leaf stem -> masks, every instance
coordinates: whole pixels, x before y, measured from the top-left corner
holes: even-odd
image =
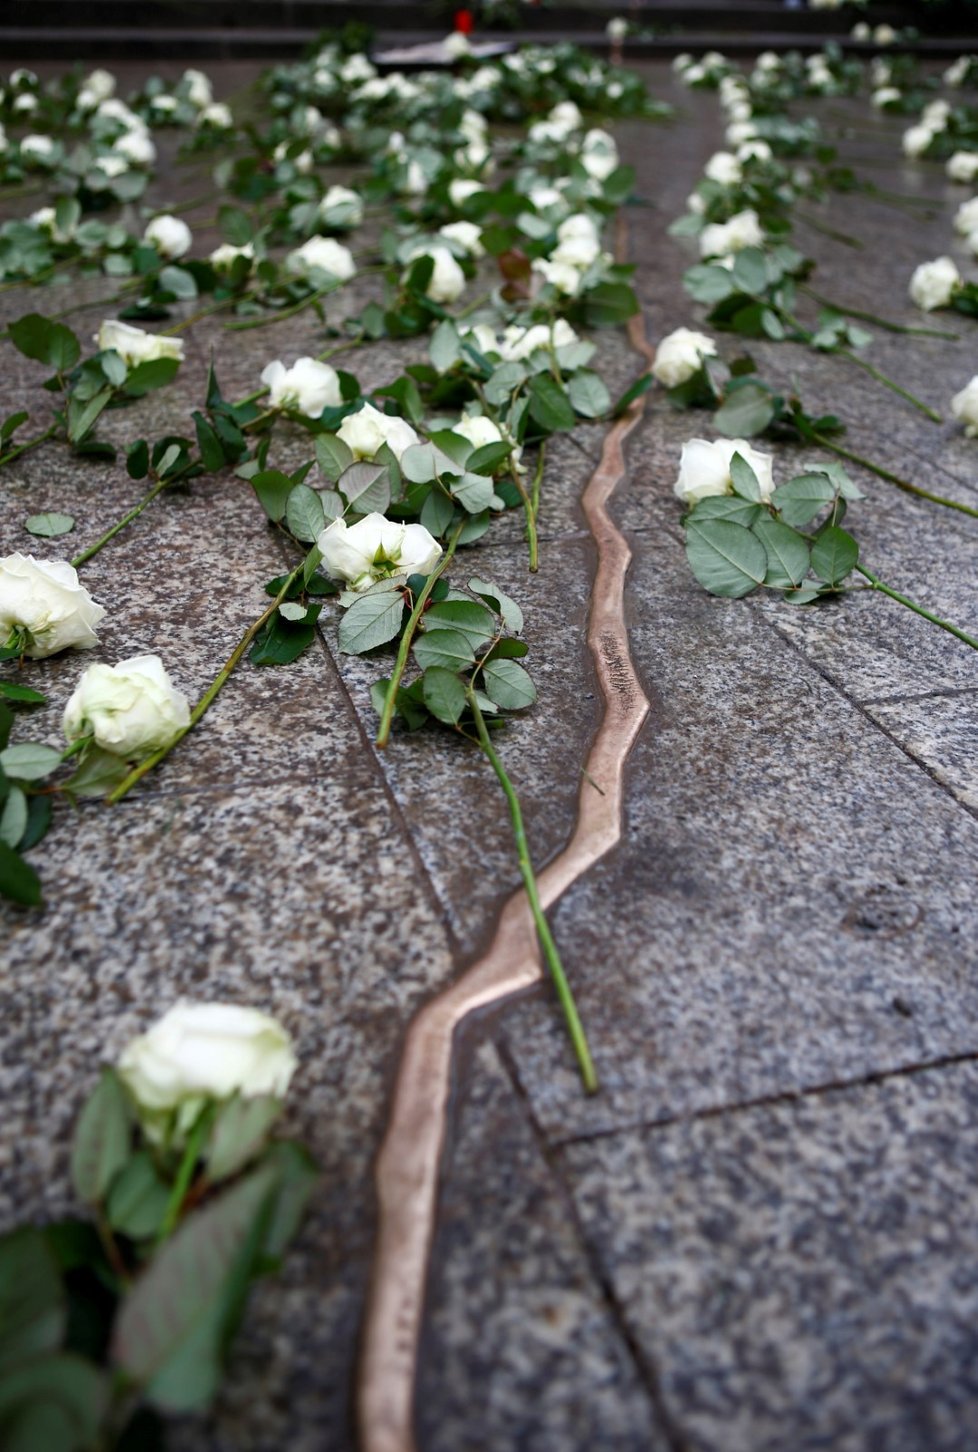
[[[0,456],[0,467],[10,462],[21,455],[39,446],[58,433],[61,425],[55,422],[49,429],[17,446],[4,455]]]
[[[544,439],[539,446],[538,456],[531,488],[531,497],[534,517],[535,521],[539,514],[542,478],[544,473],[548,440]]]
[[[876,380],[904,399],[935,423],[939,424],[943,422],[942,416],[910,392],[883,373],[868,361],[849,349],[842,348],[836,350],[839,355],[856,364]]]
[[[158,481],[148,493],[130,510],[91,545],[70,561],[74,568],[78,569],[97,554],[110,540],[138,517],[142,512],[173,480],[165,479]]]
[[[800,212],[796,209],[794,214],[797,219],[810,227],[818,233],[856,250],[864,250],[865,244],[859,238],[833,228],[823,223],[809,214]]]
[[[959,334],[941,330],[903,325],[890,321],[870,312],[844,306],[825,297],[810,287],[804,285],[800,290],[822,306],[827,307],[845,316],[877,325],[887,331],[898,334],[933,337],[956,341],[960,339]]]
[[[269,606],[247,629],[225,664],[191,712],[188,725],[180,729],[169,744],[157,750],[135,767],[106,797],[107,804],[115,805],[184,738],[202,719],[265,623],[269,620],[287,595],[293,583],[304,567],[304,561],[287,576],[279,592]]]
[[[858,573],[868,580],[872,589],[877,590],[934,624],[951,634],[978,651],[978,640],[951,623],[931,612],[908,597],[893,589],[864,567],[858,564],[855,567]]]
[[[466,521],[464,519],[456,529],[443,555],[427,578],[423,587],[419,593],[400,639],[394,667],[387,693],[375,743],[380,750],[387,746],[396,703],[396,698],[407,663],[408,656],[415,632],[434,585],[453,557]]]
[[[190,1185],[206,1132],[210,1125],[212,1114],[205,1108],[197,1118],[189,1135],[170,1194],[157,1238],[158,1246],[170,1236],[176,1226],[184,1200]]]
[[[522,500],[526,522],[526,529],[529,551],[529,568],[531,572],[537,572],[539,563],[538,554],[538,539],[536,525],[536,513],[531,495],[527,491],[514,464],[510,471],[510,477]]]
[[[583,1025],[550,928],[541,904],[535,875],[528,847],[519,799],[500,758],[493,745],[477,700],[474,684],[467,687],[467,696],[478,734],[480,745],[499,781],[507,800],[524,885],[543,953],[550,971],[575,1053],[586,1093],[596,1093],[598,1082]]]
[[[846,448],[827,437],[816,432],[811,435],[812,441],[842,457],[861,466],[904,491],[913,495],[958,511],[972,517],[978,518],[978,509],[968,505],[931,492],[893,473],[864,456]]]

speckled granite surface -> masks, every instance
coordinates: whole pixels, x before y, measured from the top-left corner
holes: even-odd
[[[584,1011],[604,1089],[593,1102],[581,1098],[556,1010],[544,989],[467,1029],[461,1047],[419,1389],[420,1452],[782,1452],[957,1452],[978,1440],[975,1344],[976,863],[976,661],[966,648],[884,600],[859,595],[815,612],[706,598],[685,570],[671,489],[681,442],[707,424],[652,397],[613,510],[635,551],[627,601],[634,655],[654,708],[631,761],[623,845],[567,894],[552,918]],[[196,736],[122,808],[65,813],[35,858],[52,890],[47,914],[4,913],[0,1216],[45,1215],[65,1208],[66,1135],[94,1066],[182,992],[264,1005],[296,1034],[301,1063],[289,1119],[323,1164],[323,1183],[300,1243],[279,1280],[262,1288],[215,1414],[177,1429],[173,1443],[188,1452],[347,1452],[355,1446],[351,1387],[375,1221],[370,1177],[401,1037],[412,1013],[478,950],[516,879],[503,807],[481,762],[435,736],[371,748],[370,664],[337,656],[327,611],[322,641],[291,669],[239,671]],[[111,608],[102,631],[105,659],[159,649],[188,694],[199,692],[264,599],[260,587],[285,561],[244,484],[222,477],[161,501],[88,568],[93,593]],[[501,743],[525,804],[532,846],[542,862],[565,842],[598,703],[582,637],[594,554],[575,503],[601,448],[597,429],[554,444],[542,516],[542,571],[529,579],[515,516],[466,560],[523,602],[541,702]],[[933,218],[914,221],[868,200],[833,199],[817,215],[866,241],[862,252],[802,231],[827,296],[914,323],[905,283],[915,262],[958,248],[949,220],[962,191],[897,156],[898,122],[864,116],[851,149],[889,186],[934,197]],[[678,100],[682,115],[670,129],[622,128],[647,207],[631,209],[632,250],[651,337],[695,320],[677,284],[692,250],[665,232],[721,136],[714,99],[676,90],[664,67],[648,67],[653,88]],[[852,447],[958,498],[976,497],[978,445],[927,421],[851,367],[786,346],[756,347],[766,377],[798,380],[806,402],[844,416]],[[860,473],[867,500],[853,512],[867,561],[886,579],[976,631],[975,522],[913,501]],[[306,317],[227,341],[215,319],[194,328],[187,363],[172,388],[105,421],[114,438],[188,424],[214,343],[229,397],[251,390],[268,359],[317,350],[317,327]],[[73,464],[49,447],[3,471],[2,550],[30,547],[19,521],[31,510],[60,506],[76,516],[78,549],[139,496],[122,469]],[[941,409],[975,370],[974,324],[959,320],[959,343],[876,336],[872,359]],[[0,402],[44,411],[39,367],[7,352]],[[418,351],[413,344],[349,359],[364,380],[380,381]],[[85,662],[76,656],[29,668],[59,702]],[[622,388],[638,365],[622,340],[605,341],[606,373]],[[4,318],[56,296],[6,294]],[[273,456],[288,465],[306,453],[284,434]],[[57,710],[38,723],[57,739]]]

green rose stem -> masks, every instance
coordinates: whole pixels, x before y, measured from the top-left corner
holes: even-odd
[[[814,301],[843,315],[874,324],[892,333],[919,336],[934,337],[954,341],[960,340],[960,335],[949,331],[898,324],[870,312],[843,306],[823,296],[808,286],[803,286],[800,290]]]
[[[931,612],[906,596],[888,586],[870,571],[857,564],[854,569],[870,582],[868,588],[880,592],[951,634],[978,651],[978,640],[951,623]]]
[[[316,290],[289,307],[275,311],[267,316],[242,322],[229,323],[225,325],[227,331],[243,331],[266,327],[299,314],[322,298],[338,291],[345,285],[345,280],[339,280],[333,285]],[[386,266],[380,265],[362,268],[354,275],[358,278],[386,271]]]
[[[453,557],[466,521],[464,519],[456,529],[441,558],[427,578],[415,601],[413,608],[401,636],[375,743],[379,749],[384,749],[388,743],[397,698],[414,635],[434,585]]]
[[[15,447],[0,457],[0,467],[1,467],[42,444],[56,435],[60,431],[61,424],[55,423],[44,432]]]
[[[531,495],[527,491],[514,464],[510,470],[510,477],[521,498],[526,520],[526,530],[529,549],[529,568],[531,572],[536,572],[538,568],[538,539],[536,525],[536,513]]]
[[[459,311],[451,315],[456,321],[462,319],[466,318],[492,299],[492,291],[490,290],[480,295]]]
[[[78,569],[97,554],[111,539],[136,519],[151,502],[169,485],[175,482],[171,477],[158,481],[148,493],[130,510],[92,544],[71,560],[71,565]]]
[[[539,512],[542,480],[545,467],[548,440],[544,439],[539,446],[537,462],[531,488],[531,497],[534,520],[538,518]]]
[[[169,744],[157,750],[136,766],[107,796],[106,803],[112,805],[116,804],[136,785],[138,781],[164,759],[183,737],[197,725],[211,706],[261,629],[273,615],[287,595],[292,585],[304,568],[304,561],[287,576],[279,592],[269,606],[246,631],[223,667],[191,712],[188,726],[180,729]]]
[[[971,506],[931,492],[895,474],[865,457],[840,445],[827,437],[816,432],[810,436],[812,441],[843,458],[862,466],[882,479],[893,484],[905,492],[960,512],[972,517],[978,518],[978,509]]]
[[[939,424],[943,422],[942,416],[870,363],[848,348],[836,347],[829,351],[854,363],[883,385],[904,399],[934,422]],[[779,308],[777,312],[782,321],[801,335],[799,340],[811,345],[813,335],[811,331],[789,312],[785,309]]]
[[[237,300],[234,296],[210,304],[196,311],[181,321],[166,329],[162,330],[159,336],[170,336],[175,335],[192,326],[198,321],[233,305]]]
[[[865,244],[859,238],[833,228],[823,223],[810,215],[795,210],[794,217],[816,232],[838,242],[857,250],[864,250]]]
[[[519,799],[492,742],[476,697],[474,685],[470,684],[466,693],[477,731],[480,746],[492,766],[507,799],[525,889],[541,946],[554,983],[578,1063],[585,1091],[594,1094],[599,1087],[586,1036],[572,992],[561,962],[558,950],[542,907],[527,842]]]
[[[206,1108],[198,1117],[189,1135],[169,1196],[157,1239],[158,1246],[171,1235],[177,1224],[182,1206],[190,1186],[206,1133],[210,1127],[213,1115]]]

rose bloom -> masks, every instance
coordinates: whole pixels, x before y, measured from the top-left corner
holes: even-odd
[[[146,361],[151,361],[162,358],[184,359],[184,340],[177,338],[155,335],[118,320],[104,320],[95,339],[101,351],[115,350],[130,367]]]
[[[562,260],[535,259],[532,264],[532,270],[542,276],[546,282],[555,288],[557,292],[567,296],[576,296],[580,290],[582,274],[577,266]]]
[[[978,195],[959,205],[954,220],[955,231],[966,236],[978,230]]]
[[[148,135],[143,132],[133,130],[126,132],[113,143],[113,150],[126,159],[129,163],[139,166],[151,166],[156,158],[156,148]]]
[[[358,411],[346,416],[336,433],[350,449],[355,459],[373,459],[385,443],[396,457],[399,461],[406,449],[421,442],[413,427],[401,418],[383,413],[367,402]]]
[[[707,177],[725,187],[729,187],[739,184],[742,179],[742,170],[736,156],[729,152],[721,151],[714,154],[706,164],[704,170]],[[749,119],[746,117],[736,117],[742,120]]]
[[[915,159],[923,155],[934,139],[934,133],[931,128],[922,124],[916,124],[905,131],[902,138],[902,148],[904,153],[908,158]]]
[[[653,376],[667,388],[674,388],[686,382],[701,369],[705,357],[716,356],[717,350],[715,341],[708,335],[685,328],[679,328],[661,340],[658,345],[652,370]]]
[[[221,244],[209,254],[209,261],[217,271],[228,271],[239,257],[244,257],[252,264],[255,258],[254,245],[249,242],[239,247],[229,243]]]
[[[438,229],[438,235],[454,243],[472,258],[476,259],[485,255],[485,250],[481,242],[481,228],[473,223],[464,220],[444,225]]]
[[[953,154],[946,163],[946,175],[953,181],[967,184],[973,182],[978,175],[978,152],[959,151]]]
[[[762,500],[769,501],[774,490],[773,471],[773,456],[755,449],[743,439],[720,439],[713,442],[694,437],[683,445],[679,474],[675,486],[675,493],[685,504],[692,505],[704,498],[732,493],[731,464],[734,454],[739,454],[757,475]]]
[[[63,720],[64,734],[69,743],[91,734],[99,748],[128,760],[134,760],[169,744],[190,723],[190,709],[188,699],[173,686],[160,658],[154,654],[129,658],[112,667],[98,662],[86,669],[65,708]]]
[[[572,327],[563,319],[558,319],[550,326],[541,323],[528,328],[512,325],[505,330],[498,351],[503,361],[521,361],[528,358],[537,348],[558,348],[579,342],[578,336]]]
[[[87,649],[97,645],[96,628],[106,613],[79,582],[77,571],[66,561],[42,561],[17,552],[0,559],[0,645],[6,645],[17,631],[27,636],[23,653],[33,659],[41,659],[68,648]]]
[[[356,274],[356,266],[350,250],[333,239],[317,235],[287,255],[285,262],[289,271],[308,275],[313,270],[324,272],[343,282],[350,279]]]
[[[147,226],[143,235],[143,240],[154,245],[161,258],[169,260],[175,259],[185,254],[192,246],[192,231],[183,219],[164,214],[153,218]]]
[[[373,512],[349,527],[343,519],[333,520],[318,536],[317,545],[326,568],[332,578],[345,581],[353,591],[360,592],[391,575],[429,574],[441,557],[442,548],[424,526],[388,520],[383,514]]]
[[[22,158],[38,161],[47,161],[54,155],[55,145],[52,139],[45,135],[30,135],[23,138],[20,144],[20,150]]]
[[[362,198],[354,191],[341,185],[334,185],[328,188],[321,201],[318,209],[320,218],[335,227],[353,228],[362,222],[364,211]]]
[[[246,1099],[262,1096],[284,1098],[297,1064],[289,1035],[274,1018],[253,1008],[223,1003],[198,1004],[179,1002],[145,1034],[130,1042],[119,1060],[118,1073],[135,1101],[144,1130],[150,1139],[180,1147],[207,1102],[227,1100],[237,1093]]]
[[[925,312],[948,306],[963,283],[956,264],[950,257],[945,256],[919,265],[913,273],[909,286],[909,293],[913,302]]]
[[[746,248],[763,246],[764,236],[757,213],[752,209],[747,209],[733,216],[728,222],[711,224],[704,228],[699,239],[700,255],[705,258],[728,255]]]
[[[965,388],[955,395],[951,401],[951,408],[953,416],[965,424],[965,432],[968,437],[975,437],[978,433],[978,374],[969,381]]]
[[[267,365],[261,375],[261,381],[269,387],[269,403],[271,407],[299,412],[311,418],[319,418],[326,407],[339,407],[343,401],[337,373],[332,367],[309,356],[302,356],[288,370],[281,361],[276,360]]]
[[[427,256],[432,258],[434,265],[433,271],[425,290],[425,295],[435,302],[441,304],[454,302],[464,290],[466,281],[464,272],[458,262],[447,248],[431,244],[417,246],[410,255],[410,261]]]
[[[474,450],[489,444],[504,442],[511,443],[511,436],[505,435],[496,423],[485,415],[473,414],[465,414],[452,427],[452,432],[461,436],[470,442]],[[510,450],[510,458],[513,465],[518,467],[522,452],[521,446],[515,444]]]
[[[482,182],[463,178],[456,178],[449,184],[449,197],[453,206],[460,209],[473,196],[487,190]]]

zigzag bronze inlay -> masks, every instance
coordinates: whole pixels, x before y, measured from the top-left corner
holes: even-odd
[[[435,1227],[439,1173],[448,1113],[455,1030],[469,1014],[537,984],[543,972],[533,921],[522,889],[506,902],[489,949],[453,984],[419,1011],[407,1032],[385,1136],[376,1167],[379,1225],[359,1370],[358,1417],[362,1452],[416,1452],[413,1411],[418,1351],[431,1246]],[[607,513],[607,503],[625,473],[624,442],[643,415],[644,396],[608,431],[599,463],[580,501],[597,548],[597,565],[586,635],[604,700],[604,714],[584,766],[575,830],[565,849],[539,875],[540,897],[546,909],[621,839],[625,761],[650,708],[631,661],[624,617],[624,583],[631,556],[630,547]],[[631,344],[651,362],[653,355],[640,315],[628,326]],[[624,255],[624,225],[620,226],[618,256]]]

